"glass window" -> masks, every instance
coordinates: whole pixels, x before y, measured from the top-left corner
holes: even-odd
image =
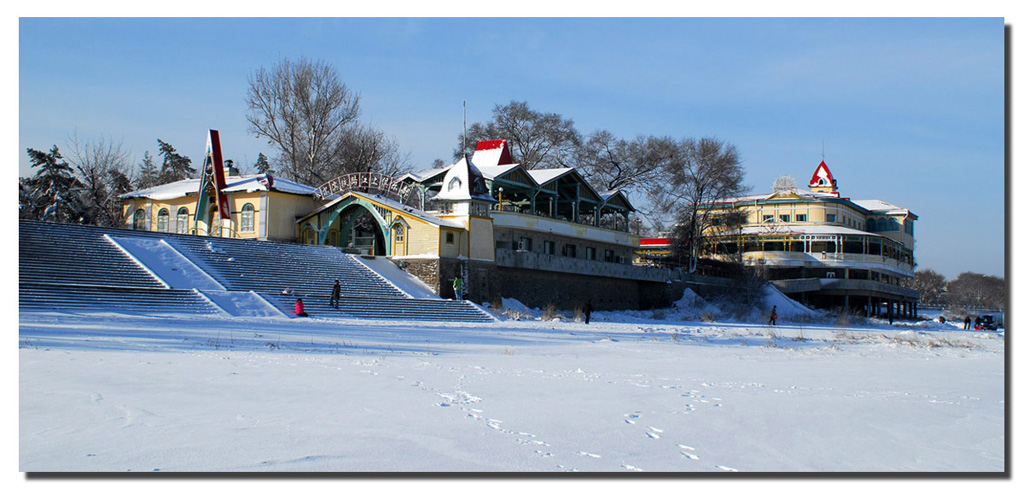
[[[783,222],[790,222],[790,215],[780,215],[780,220]]]
[[[405,227],[399,224],[394,227],[394,238],[396,243],[400,243],[404,242],[405,232]]]
[[[545,254],[552,255],[556,254],[555,253],[555,243],[552,241],[545,241],[544,244],[544,250]]]
[[[169,210],[166,208],[162,208],[158,211],[157,224],[157,232],[167,232],[169,224]]]
[[[826,214],[826,221],[829,222],[836,222],[836,214]]]
[[[182,207],[177,211],[176,220],[176,233],[184,234],[188,232],[188,228],[189,212],[187,208]]]
[[[254,232],[254,206],[248,202],[242,208],[240,219],[240,232]]]
[[[564,256],[574,258],[576,257],[576,246],[572,244],[566,244],[563,246],[562,255]]]
[[[135,211],[133,216],[132,229],[137,230],[144,230],[145,222],[145,213],[143,209],[139,209]]]
[[[796,217],[796,221],[799,222],[806,222],[807,220],[807,215],[805,214],[797,214]]]
[[[596,260],[596,248],[592,247],[587,247],[586,250],[586,259],[589,260]]]
[[[528,252],[532,251],[532,238],[526,237],[520,237],[519,242],[519,251]]]
[[[446,232],[446,243],[449,244],[453,244],[454,242],[454,233],[450,232]]]

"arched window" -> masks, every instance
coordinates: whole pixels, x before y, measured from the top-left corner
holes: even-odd
[[[162,208],[158,211],[157,222],[157,232],[168,232],[169,220],[169,210],[166,208]]]
[[[453,191],[461,188],[462,182],[460,181],[462,180],[457,177],[453,177],[451,181],[449,183],[448,189],[449,191]]]
[[[254,232],[254,205],[247,203],[242,208],[240,220],[240,232]]]
[[[866,222],[866,231],[870,232],[874,232],[876,231],[875,227],[875,220],[871,218],[868,218]]]
[[[132,224],[132,229],[137,230],[144,230],[145,226],[145,211],[142,209],[137,209],[134,214]]]
[[[189,212],[187,208],[182,207],[177,211],[176,220],[176,232],[181,234],[185,234],[188,232]]]
[[[405,226],[399,223],[393,227],[394,237],[396,243],[403,243],[405,240]]]

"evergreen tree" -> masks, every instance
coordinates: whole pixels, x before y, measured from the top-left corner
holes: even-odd
[[[64,223],[79,222],[82,217],[82,208],[78,194],[81,184],[74,176],[72,168],[65,162],[56,145],[47,153],[30,148],[26,148],[33,168],[38,168],[36,175],[27,182],[27,197],[29,209],[27,213],[32,219]]]
[[[173,146],[159,139],[158,138],[159,152],[164,158],[157,184],[164,184],[173,182],[184,179],[195,177],[196,169],[192,168],[190,158],[178,154]]]
[[[255,166],[256,172],[261,174],[266,173],[270,170],[270,164],[268,158],[261,152],[258,156]]]
[[[135,187],[142,189],[151,187],[157,185],[159,178],[159,172],[150,153],[146,151],[141,163],[138,176],[135,182]]]

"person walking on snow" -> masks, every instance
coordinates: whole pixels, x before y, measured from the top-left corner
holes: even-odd
[[[463,282],[460,276],[456,276],[453,282],[453,288],[456,296],[456,300],[462,301],[463,287]]]
[[[594,311],[591,301],[588,299],[584,305],[583,310],[585,317],[585,324],[589,324],[591,313]]]
[[[776,325],[777,316],[776,307],[777,306],[773,305],[769,318],[768,325]]]
[[[964,317],[964,328],[965,330],[969,330],[971,322],[969,315]]]
[[[308,317],[308,314],[304,310],[304,306],[303,302],[301,298],[297,298],[295,304],[295,312],[296,316],[303,317]]]
[[[338,308],[341,294],[341,288],[339,280],[335,280],[332,290],[329,303],[331,307]]]

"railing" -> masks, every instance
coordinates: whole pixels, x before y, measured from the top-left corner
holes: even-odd
[[[670,270],[661,268],[641,267],[625,264],[579,258],[566,257],[541,253],[516,251],[505,248],[498,248],[496,252],[496,264],[499,266],[524,269],[542,270],[546,271],[646,281],[666,282],[669,278]]]
[[[867,268],[880,269],[905,275],[912,275],[912,266],[899,260],[878,255],[872,255],[852,253],[820,252],[755,251],[743,253],[745,263],[751,265],[763,263],[770,266],[819,266],[843,268],[848,268],[853,265],[863,265]]]

